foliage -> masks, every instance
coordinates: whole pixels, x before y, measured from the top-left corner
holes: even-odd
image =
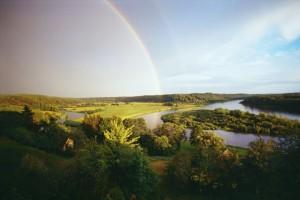
[[[32,115],[30,111],[25,111],[26,114],[22,114],[14,112],[0,112],[0,124],[1,124],[0,128],[1,134],[5,136],[15,140],[21,143],[42,149],[47,151],[61,154],[62,153],[68,153],[63,151],[63,146],[69,136],[72,139],[73,135],[70,131],[70,129],[63,125],[55,123],[57,122],[53,120],[49,121],[51,122],[42,121],[38,124],[33,125],[31,120],[33,119]],[[6,118],[11,120],[8,122],[5,120]],[[29,126],[29,120],[31,124]]]
[[[274,141],[270,140],[269,139],[266,143],[262,138],[259,138],[259,139],[249,144],[250,148],[246,157],[247,161],[258,168],[262,170],[267,170],[269,167],[270,161],[274,153],[276,145],[275,145]]]
[[[179,149],[181,140],[184,138],[184,134],[185,130],[183,126],[172,123],[164,123],[162,126],[157,128],[153,130],[153,133],[157,136],[165,136],[168,138],[168,142],[172,145],[172,149],[176,150]]]
[[[103,127],[104,122],[104,118],[103,118],[98,114],[91,114],[89,115],[85,115],[84,119],[82,122],[82,126],[84,130],[88,137],[94,139],[95,137],[97,141],[102,141],[104,137],[104,131],[105,127]]]
[[[290,135],[294,134],[299,135],[300,133],[300,122],[296,120],[291,120],[284,118],[266,114],[262,113],[258,115],[253,114],[236,110],[217,109],[215,110],[200,110],[189,112],[171,114],[164,116],[163,120],[166,122],[170,122],[178,124],[183,124],[189,127],[200,127],[204,130],[208,130],[223,129],[235,132],[246,133],[252,133],[268,135]]]
[[[63,199],[61,193],[60,188],[64,188],[59,183],[62,178],[63,180],[63,170],[69,161],[61,157],[38,150],[38,149],[19,144],[6,138],[0,138],[0,178],[0,199],[29,199],[36,200],[43,199],[47,200],[54,199]]]
[[[25,105],[22,112],[22,115],[24,119],[24,121],[26,124],[26,125],[28,128],[32,128],[33,126],[33,117],[34,113],[32,111],[29,107],[30,106]]]
[[[173,146],[169,143],[169,140],[167,136],[163,135],[161,136],[156,136],[154,139],[154,144],[156,149],[156,153],[160,155],[162,155],[167,154],[168,150]]]
[[[291,94],[287,94],[267,95],[261,95],[257,96],[249,97],[243,100],[241,103],[247,106],[266,110],[285,111],[285,112],[296,113],[300,114],[300,93],[289,93]]]
[[[133,127],[132,128],[132,129],[134,136],[140,136],[146,134],[148,134],[150,131],[147,127],[145,120],[142,118],[136,118],[132,119],[125,119],[123,122],[124,126],[127,128]]]
[[[67,173],[68,180],[68,184],[67,188],[70,193],[70,198],[75,199],[108,199],[115,195],[122,199],[124,194],[125,199],[129,199],[133,195],[137,197],[137,199],[152,199],[153,191],[156,183],[156,178],[149,168],[146,160],[142,153],[137,149],[133,149],[126,146],[106,145],[92,145],[75,160],[74,164],[69,169]]]
[[[138,145],[137,143],[139,139],[139,136],[133,136],[132,127],[126,128],[123,124],[123,122],[115,119],[112,119],[110,123],[109,129],[105,130],[104,132],[105,140],[111,143],[116,144],[127,145],[130,147],[135,147]]]
[[[140,138],[139,142],[140,144],[148,154],[153,156],[153,155],[157,156],[158,155],[168,155],[173,154],[180,148],[180,144],[184,136],[185,129],[181,126],[176,124],[170,123],[164,123],[163,125],[146,134],[141,135]]]
[[[168,180],[172,182],[176,182],[176,185],[180,185],[179,189],[188,190],[193,190],[198,192],[209,191],[216,191],[221,190],[234,191],[236,186],[237,178],[234,174],[239,167],[240,163],[239,158],[237,153],[226,148],[221,138],[210,132],[200,132],[196,138],[195,144],[196,148],[186,152],[179,152],[173,159],[170,164],[168,171]]]
[[[167,102],[174,103],[191,103],[200,104],[217,101],[221,101],[245,97],[248,95],[242,94],[223,94],[203,93],[194,93],[190,94],[178,94],[156,95],[147,95],[143,96],[125,97],[115,97],[93,98],[89,98],[89,100],[100,101],[104,101],[123,102],[160,102],[169,103]]]
[[[58,106],[71,104],[80,103],[81,101],[80,99],[70,98],[53,97],[41,95],[0,95],[0,105],[22,105],[20,106],[26,105],[43,110],[51,110],[52,108],[56,110],[55,106]]]

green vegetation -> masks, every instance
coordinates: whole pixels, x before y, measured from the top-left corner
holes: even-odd
[[[210,102],[221,101],[243,98],[249,96],[244,94],[224,94],[202,93],[196,93],[192,94],[180,94],[158,95],[139,96],[133,97],[114,97],[92,98],[69,98],[55,97],[40,95],[0,95],[0,110],[13,109],[9,111],[21,110],[24,105],[28,105],[34,109],[49,111],[55,111],[64,107],[72,107],[71,110],[74,109],[79,112],[82,111],[87,112],[91,111],[94,112],[101,111],[101,106],[114,105],[119,106],[117,105],[123,104],[122,102],[130,103],[134,102],[149,103],[164,103],[165,107],[175,106],[181,104],[205,104]],[[78,107],[86,107],[82,109]],[[103,116],[106,116],[104,112]]]
[[[276,199],[295,198],[298,194],[296,185],[300,183],[292,178],[295,174],[299,174],[300,164],[290,166],[294,173],[286,172],[284,166],[290,162],[295,163],[296,156],[295,153],[299,151],[299,138],[288,139],[294,143],[287,148],[281,149],[270,141],[266,142],[259,140],[250,144],[250,149],[245,156],[241,157],[236,152],[225,147],[221,140],[215,135],[206,132],[200,132],[197,137],[194,144],[196,148],[183,152],[181,151],[176,154],[170,162],[167,172],[165,183],[167,194],[174,199],[193,199],[199,196],[206,199]]]
[[[282,111],[287,112],[300,114],[300,93],[290,93],[290,94],[270,95],[263,95],[251,97],[244,99],[241,103],[247,106],[261,109],[266,110]]]
[[[243,112],[238,110],[234,110],[230,111],[225,109],[218,109],[214,110],[200,110],[188,112],[170,114],[162,117],[165,122],[170,122],[178,124],[184,124],[185,126],[195,128],[193,127],[200,126],[204,130],[209,130],[222,129],[235,132],[260,134],[267,135],[283,135],[300,134],[300,122],[279,117],[262,113],[258,115],[252,114],[247,112]]]
[[[30,147],[22,145],[4,137],[0,137],[0,177],[1,175],[0,184],[0,193],[1,199],[49,199],[59,194],[57,193],[59,185],[55,185],[63,178],[63,170],[70,164],[70,160]]]
[[[140,116],[148,113],[155,112],[172,109],[177,109],[192,108],[196,106],[194,105],[181,105],[177,107],[170,106],[166,106],[160,103],[121,103],[117,104],[102,104],[98,106],[79,107],[73,106],[75,107],[68,107],[64,109],[71,111],[92,114],[99,114],[103,117],[108,117],[117,116],[123,118],[131,118]]]
[[[160,102],[168,103],[165,105],[169,105],[179,103],[204,104],[219,101],[223,101],[243,98],[248,96],[250,95],[242,94],[224,94],[204,93],[194,93],[190,94],[177,94],[155,95],[136,96],[132,97],[116,97],[94,98],[88,98],[88,100],[93,101],[104,101],[125,102]]]
[[[85,113],[92,114],[101,114],[102,117],[110,117],[117,116],[123,118],[131,118],[154,112],[158,112],[171,109],[192,109],[197,107],[197,105],[191,104],[179,104],[176,106],[167,106],[160,103],[127,103],[109,104],[107,103],[105,104],[101,103],[103,104],[92,106],[86,106],[88,107],[83,106],[79,107],[75,106],[71,107],[66,107],[65,109],[69,111]]]
[[[133,126],[132,126],[128,128],[125,127],[122,121],[115,119],[110,121],[109,129],[105,130],[104,132],[105,140],[110,143],[118,145],[125,145],[131,147],[135,147],[138,145],[137,143],[139,139],[139,136],[133,136],[133,134],[132,130]]]
[[[67,108],[83,112],[89,109],[91,114],[87,114],[77,126],[73,127],[61,120],[62,114],[58,111],[51,111],[52,107],[47,107],[48,110],[26,104],[17,110],[0,111],[0,199],[19,199],[26,200],[51,199],[64,200],[68,199],[111,200],[130,200],[201,199],[205,200],[212,199],[245,199],[249,200],[260,199],[272,200],[297,199],[300,194],[299,189],[300,181],[300,149],[299,122],[262,114],[255,115],[238,111],[231,111],[219,109],[212,111],[204,110],[181,112],[164,116],[165,123],[153,130],[148,129],[145,122],[142,118],[121,118],[140,114],[158,109],[182,108],[191,109],[194,105],[173,102],[155,103],[125,103],[99,102],[92,98],[86,102],[81,99],[72,102],[67,102],[62,106],[55,104],[60,109]],[[258,140],[251,143],[249,149],[226,146],[220,138],[210,131],[218,128],[242,132],[250,132],[261,134],[288,136],[278,144],[271,141]],[[191,137],[186,139],[185,132],[186,127],[192,128]],[[112,116],[119,113],[122,117]],[[124,111],[130,107],[133,111]]]

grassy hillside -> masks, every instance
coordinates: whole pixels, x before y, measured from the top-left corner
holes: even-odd
[[[38,106],[41,104],[58,105],[64,105],[76,103],[80,103],[81,101],[80,99],[70,98],[55,97],[40,95],[25,95],[22,94],[18,95],[0,95],[0,105],[17,105],[21,106],[27,104],[25,105]]]
[[[47,166],[56,168],[60,168],[66,166],[68,163],[68,159],[52,154],[47,153],[47,152],[35,148],[20,144],[16,142],[5,137],[0,137],[0,163],[1,167],[3,167],[7,166],[9,170],[12,170],[12,167],[20,165],[21,160],[26,154],[30,154],[42,160]]]
[[[30,195],[38,196],[42,197],[44,195],[50,195],[54,190],[56,183],[52,182],[51,176],[62,177],[63,169],[69,165],[70,160],[27,146],[18,143],[4,137],[0,137],[0,190],[1,198],[22,199],[25,197],[30,198]]]

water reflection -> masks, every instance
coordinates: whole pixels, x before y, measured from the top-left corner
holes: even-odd
[[[245,148],[249,148],[249,143],[255,141],[260,138],[264,140],[266,143],[268,140],[272,140],[275,142],[280,142],[280,138],[279,137],[258,135],[249,133],[239,133],[221,130],[216,130],[212,131],[208,131],[212,133],[214,132],[215,134],[223,139],[225,144],[227,145]],[[192,129],[189,129],[189,128],[185,130],[185,137],[188,141],[190,138],[192,133]]]
[[[68,120],[74,120],[79,118],[83,118],[85,114],[76,112],[68,111],[64,111],[64,112],[66,115]]]
[[[239,133],[221,130],[216,130],[215,133],[223,139],[225,144],[228,145],[246,148],[248,148],[250,142],[255,141],[260,138],[261,138],[265,141],[267,141],[271,139],[276,142],[279,142],[279,137],[269,136],[259,136],[255,134],[251,134]]]
[[[300,122],[300,115],[296,114],[293,114],[282,112],[267,111],[259,109],[252,108],[245,106],[240,103],[243,100],[234,100],[230,101],[215,103],[210,104],[203,107],[199,107],[199,109],[204,109],[213,110],[218,108],[222,108],[230,110],[239,110],[255,114],[258,114],[262,112],[288,118],[288,119],[299,120]],[[176,110],[167,110],[169,111],[165,111],[144,115],[143,117],[145,120],[148,127],[148,128],[152,129],[158,127],[156,126],[162,125],[163,121],[162,122],[161,118],[163,115],[173,113],[178,111]]]
[[[256,140],[260,137],[266,141],[272,139],[275,141],[279,141],[279,137],[265,136],[259,136],[255,134],[247,133],[238,133],[221,130],[215,130],[217,135],[224,139],[225,144],[239,147],[248,148],[249,143]],[[281,112],[265,111],[258,109],[251,108],[243,105],[240,102],[243,100],[235,100],[231,101],[210,104],[205,106],[198,109],[207,109],[211,110],[221,108],[232,110],[239,110],[255,114],[258,114],[262,112],[266,113],[273,114],[291,119],[300,120],[300,115]],[[153,129],[163,124],[161,117],[166,114],[177,112],[176,110],[169,110],[145,115],[144,118],[149,129]],[[188,140],[191,135],[191,129],[186,129],[185,135]]]
[[[254,114],[258,114],[262,112],[279,116],[289,118],[287,119],[299,120],[300,122],[300,115],[298,114],[293,114],[285,112],[281,112],[266,110],[258,109],[249,107],[242,104],[241,103],[242,100],[232,100],[234,101],[229,101],[216,103],[210,104],[201,108],[202,109],[204,109],[213,110],[218,108],[222,108],[230,110],[240,110],[246,112],[252,113]]]
[[[145,115],[142,117],[146,122],[147,126],[149,129],[153,129],[163,124],[163,122],[161,118],[163,115],[170,114],[176,112],[176,110],[168,110],[166,111],[158,112]]]

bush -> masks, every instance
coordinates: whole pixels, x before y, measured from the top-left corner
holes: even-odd
[[[76,160],[67,171],[67,178],[69,185],[68,184],[69,197],[73,199],[104,199],[111,195],[112,191],[111,188],[120,188],[113,191],[114,195],[121,195],[122,192],[127,200],[129,198],[134,195],[139,199],[152,199],[152,197],[157,181],[156,177],[149,167],[145,157],[141,151],[137,149],[133,149],[125,146],[107,145],[92,145],[76,158]]]

